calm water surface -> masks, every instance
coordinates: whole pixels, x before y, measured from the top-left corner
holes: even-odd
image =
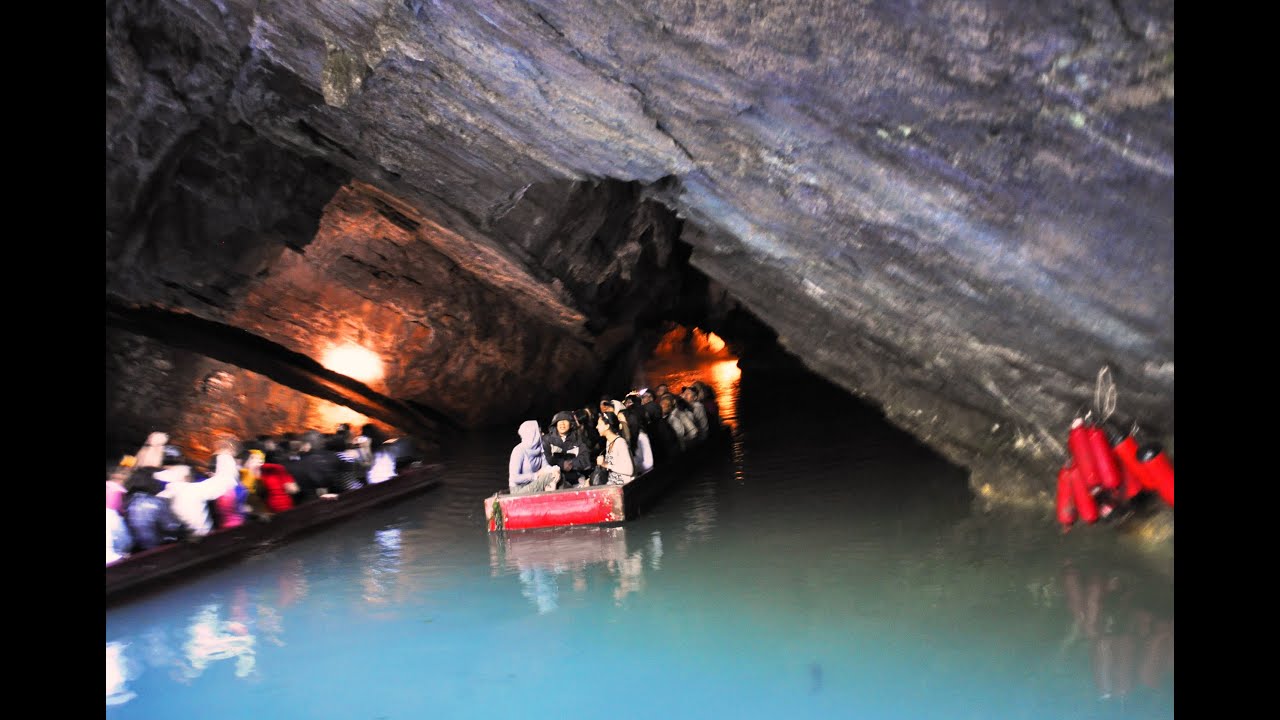
[[[1173,558],[1146,554],[1103,527],[1058,534],[1049,515],[982,511],[967,493],[965,477],[865,410],[816,382],[743,377],[728,363],[703,366],[696,373],[716,386],[734,441],[691,472],[644,517],[620,527],[487,535],[481,499],[505,486],[505,462],[516,431],[469,436],[450,451],[445,486],[107,611],[107,718],[245,717],[358,719],[583,717],[603,713],[612,718],[1172,718],[1173,714]]]

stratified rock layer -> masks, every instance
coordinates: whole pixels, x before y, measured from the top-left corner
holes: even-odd
[[[246,327],[302,353],[363,335],[390,363],[383,390],[472,424],[505,417],[595,383],[641,330],[685,301],[691,285],[675,237],[692,248],[688,263],[776,333],[779,343],[817,373],[884,409],[888,417],[973,472],[972,483],[996,496],[1046,498],[1071,417],[1092,402],[1097,372],[1106,366],[1117,383],[1119,416],[1173,446],[1173,3],[1169,2],[738,2],[644,1],[222,2],[115,2],[107,5],[107,292],[126,301],[188,311]]]

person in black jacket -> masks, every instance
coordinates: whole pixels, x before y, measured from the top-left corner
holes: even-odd
[[[328,448],[326,438],[317,431],[312,430],[304,434],[300,457],[300,463],[305,481],[315,495],[338,492],[339,478],[344,464],[335,451]],[[299,485],[303,485],[304,480],[298,480],[299,475],[293,474]]]
[[[154,477],[157,467],[136,468],[125,485],[127,493],[123,501],[123,516],[133,542],[133,553],[182,539],[186,534],[186,528],[173,512],[168,501],[157,496],[164,488],[163,483]]]
[[[679,441],[670,424],[664,419],[662,410],[652,394],[646,391],[641,393],[641,401],[640,408],[644,429],[649,437],[653,451],[655,465],[664,463],[675,458],[680,449]]]
[[[553,417],[550,431],[542,439],[545,460],[548,465],[559,467],[561,471],[559,488],[577,487],[581,479],[591,468],[592,462],[590,450],[573,427],[573,414],[567,411],[560,411]]]

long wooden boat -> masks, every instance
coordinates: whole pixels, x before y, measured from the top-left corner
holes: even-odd
[[[711,434],[703,443],[679,457],[638,476],[624,485],[603,485],[584,488],[572,488],[516,495],[501,491],[484,500],[486,523],[489,532],[620,523],[634,518],[648,506],[677,479],[685,475],[691,464],[706,456],[711,448],[723,446],[727,433],[721,428]]]
[[[290,536],[346,518],[363,510],[438,486],[441,464],[414,466],[381,483],[366,486],[343,493],[332,499],[316,499],[274,516],[267,522],[250,521],[238,527],[216,530],[201,539],[167,544],[134,554],[106,566],[106,595],[108,603],[129,593],[162,580],[170,579],[220,560],[228,559],[281,541]]]

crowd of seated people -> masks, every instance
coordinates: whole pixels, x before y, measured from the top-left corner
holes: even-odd
[[[389,438],[377,425],[366,424],[356,436],[345,423],[332,435],[313,431],[261,436],[248,440],[221,439],[214,446],[212,468],[195,463],[162,432],[153,432],[137,452],[107,466],[107,565],[139,551],[186,539],[203,537],[216,529],[236,527],[248,522],[261,522],[304,503],[334,499],[345,492],[387,480],[417,461],[408,438]]]
[[[526,420],[517,428],[521,441],[511,451],[508,469],[509,490],[513,495],[605,484],[621,485],[705,441],[711,430],[719,426],[719,415],[714,393],[706,383],[696,381],[676,394],[666,385],[630,391],[620,400],[605,395],[596,406],[556,412],[544,433],[536,420]]]

